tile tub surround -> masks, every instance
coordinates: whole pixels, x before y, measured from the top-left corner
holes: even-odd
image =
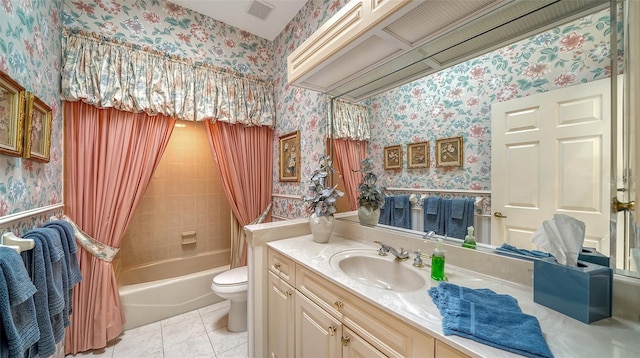
[[[451,282],[475,288],[487,287],[502,293],[508,293],[517,298],[525,312],[537,316],[552,350],[557,356],[635,356],[634,352],[640,351],[640,342],[636,342],[640,325],[635,312],[618,316],[615,296],[628,296],[638,290],[637,284],[618,279],[614,291],[614,317],[587,325],[533,302],[531,285],[532,267],[530,262],[445,245],[447,256],[447,272],[460,272],[459,278],[472,279],[462,282],[451,277]],[[350,281],[345,275],[332,270],[328,263],[329,256],[340,250],[351,247],[375,247],[372,240],[382,240],[395,247],[403,246],[409,250],[421,248],[423,253],[431,253],[434,244],[420,239],[418,235],[380,228],[367,228],[348,221],[338,220],[332,237],[328,244],[316,244],[312,242],[308,223],[304,218],[289,221],[250,226],[246,228],[250,245],[250,299],[254,302],[266,302],[266,244],[297,261],[310,259],[312,263],[301,263],[320,274],[331,277],[330,280],[347,288],[357,288],[337,281],[338,277]],[[400,317],[430,334],[473,356],[514,356],[507,352],[495,349],[464,338],[453,336],[443,337],[439,313],[426,292],[405,294],[395,297],[389,297],[397,294],[386,291],[387,301],[375,301],[377,289],[361,285],[360,291],[353,291],[358,295]],[[249,355],[266,352],[266,331],[263,327],[266,319],[266,308],[261,305],[250,304],[251,308],[249,338]],[[403,302],[402,304],[389,306],[387,302]],[[417,306],[408,307],[407,302],[414,302]],[[484,276],[485,271],[496,277]],[[292,240],[277,241],[288,238]]]
[[[333,235],[330,244],[318,244],[313,242],[309,234],[293,238],[271,242],[267,245],[317,273],[321,274],[328,280],[350,290],[367,301],[401,318],[412,325],[464,352],[474,357],[512,357],[517,355],[456,336],[444,336],[442,332],[440,314],[425,290],[399,293],[372,287],[353,280],[343,273],[331,267],[329,261],[332,255],[343,250],[363,248],[376,249],[376,246]],[[499,293],[509,294],[517,299],[523,311],[538,318],[547,342],[555,356],[562,357],[636,357],[640,347],[640,343],[637,338],[640,324],[619,318],[604,319],[594,324],[587,325],[533,302],[531,287],[494,278],[447,264],[445,271],[451,283],[473,288],[489,288]],[[436,281],[429,279],[432,286],[438,285]],[[425,266],[424,273],[428,276],[429,268]]]

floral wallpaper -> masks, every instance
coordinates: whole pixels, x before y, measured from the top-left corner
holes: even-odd
[[[327,102],[327,96],[317,92],[287,85],[287,56],[343,6],[349,1],[347,0],[309,0],[305,5],[274,41],[274,83],[276,90],[275,96],[277,100],[275,138],[296,130],[300,130],[300,162],[301,166],[300,177],[300,182],[279,182],[279,175],[277,167],[278,155],[278,142],[274,143],[274,162],[275,166],[273,174],[273,201],[272,214],[277,217],[286,218],[296,218],[308,216],[300,198],[307,190],[312,172],[316,169],[319,157],[325,152],[326,140]]]
[[[62,18],[64,27],[80,29],[140,46],[147,47],[196,62],[202,62],[236,71],[243,74],[256,76],[269,81],[273,75],[271,42],[191,10],[165,0],[65,0]]]
[[[62,130],[61,104],[59,98],[60,72],[61,34],[62,29],[61,14],[63,0],[36,0],[32,1],[10,0],[1,0],[0,6],[0,69],[22,85],[28,91],[32,92],[52,108],[52,131],[49,163],[41,163],[30,160],[0,154],[0,217],[46,206],[61,203],[63,190],[62,173],[63,136]],[[30,229],[25,222],[31,222],[23,220],[20,229]]]
[[[609,11],[605,10],[571,23],[534,36],[373,97],[365,101],[371,110],[371,139],[368,151],[369,157],[376,158],[374,171],[380,178],[380,185],[388,187],[472,190],[490,190],[491,152],[491,104],[573,85],[610,77],[609,57]],[[463,167],[435,168],[435,140],[441,138],[463,136]],[[406,145],[413,142],[430,141],[430,168],[407,170]],[[401,144],[404,152],[402,170],[383,170],[383,147]]]

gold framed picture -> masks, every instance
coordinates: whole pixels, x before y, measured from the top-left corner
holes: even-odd
[[[413,143],[407,145],[407,168],[409,169],[428,168],[430,164],[430,158],[429,141]]]
[[[12,156],[22,156],[23,152],[24,121],[25,119],[25,99],[26,93],[24,88],[4,72],[0,71],[0,152]]]
[[[48,162],[50,158],[51,130],[52,118],[52,109],[32,93],[27,93],[27,105],[25,127],[25,137],[23,157],[42,162]]]
[[[392,146],[384,147],[384,170],[398,169],[402,168],[402,149],[401,145],[396,145]]]
[[[279,181],[284,182],[300,182],[300,140],[299,131],[295,131],[282,136],[279,139]]]
[[[436,167],[462,166],[463,154],[463,140],[462,136],[457,136],[459,137],[455,137],[440,139],[436,139]]]

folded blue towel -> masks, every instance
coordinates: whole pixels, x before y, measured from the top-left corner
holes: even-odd
[[[36,309],[35,314],[40,332],[40,337],[35,345],[33,345],[29,351],[28,357],[49,356],[55,353],[55,341],[49,308],[48,272],[47,267],[51,266],[47,240],[37,230],[28,231],[23,238],[29,238],[34,240],[34,249],[21,252],[25,266],[30,277],[37,290],[34,296],[34,301]],[[62,298],[62,305],[64,308],[64,299]],[[45,248],[47,253],[45,258]]]
[[[436,287],[430,288],[428,292],[437,307],[442,310],[446,310],[448,300],[451,298],[463,299],[478,304],[500,307],[501,309],[516,312],[522,312],[516,299],[509,295],[503,294],[499,294],[489,289],[473,289],[446,282],[442,282]]]
[[[441,206],[441,198],[437,196],[433,196],[424,199],[423,202],[424,210],[423,214],[424,226],[424,231],[427,232],[432,231],[440,235],[445,235],[441,225],[442,221],[442,217],[440,208]]]
[[[15,251],[6,247],[0,247],[0,323],[4,337],[0,341],[0,352],[7,352],[9,358],[23,358],[27,349],[38,341],[40,334],[37,323],[35,306],[33,296],[36,292],[36,288],[31,281],[20,257]]]
[[[522,312],[515,298],[508,295],[498,294],[488,289],[472,289],[445,282],[441,282],[438,286],[429,289],[429,294],[438,308],[443,318],[442,325],[444,335],[456,335],[467,338],[504,350],[530,357],[553,357],[551,352],[543,336],[537,319]]]
[[[552,256],[548,253],[537,250],[532,250],[520,249],[512,245],[504,243],[499,247],[495,249],[501,254],[513,254],[518,255],[518,257],[523,256],[522,258],[527,259],[532,259],[547,258]],[[508,256],[514,256],[510,255]]]
[[[455,199],[451,199],[451,217],[455,219],[463,219],[464,217],[466,206],[467,200],[463,198],[453,198]]]
[[[498,306],[478,304],[464,299],[450,298],[447,304],[447,308],[443,315],[443,334],[448,335],[456,335],[474,340],[481,343],[528,357],[554,357],[543,336],[537,317],[526,314],[502,309]]]
[[[73,287],[82,280],[82,276],[79,267],[76,255],[77,249],[75,243],[75,239],[73,227],[70,223],[62,220],[57,220],[45,224],[44,227],[53,229],[58,231],[64,254],[65,259],[66,273],[67,277],[63,281],[65,284],[65,309],[63,319],[63,323],[65,328],[70,325],[70,321],[69,317],[72,313],[72,297]]]
[[[423,200],[424,204],[423,205],[425,209],[426,214],[431,215],[437,215],[439,210],[441,197],[437,196],[434,196],[426,198]]]
[[[391,216],[391,225],[397,227],[411,229],[411,207],[410,200],[408,195],[400,195],[398,196],[394,196],[393,203],[393,212]]]
[[[392,221],[391,217],[393,213],[394,201],[394,197],[392,196],[387,196],[383,205],[381,208],[381,211],[379,219],[379,224],[388,225],[392,225]]]

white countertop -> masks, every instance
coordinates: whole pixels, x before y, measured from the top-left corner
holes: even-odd
[[[445,271],[450,283],[472,288],[488,288],[498,293],[510,295],[517,299],[523,312],[537,317],[548,345],[555,357],[640,357],[640,324],[615,317],[604,319],[590,324],[586,324],[534,302],[531,287],[500,280],[446,264]],[[428,334],[472,356],[487,357],[517,357],[517,355],[457,336],[444,336],[442,332],[440,314],[427,292],[427,288],[412,292],[396,292],[374,287],[354,280],[330,264],[330,259],[334,254],[349,249],[378,248],[369,244],[343,238],[334,234],[328,244],[315,243],[309,235],[269,242],[267,245],[317,273],[323,275],[326,279],[347,289],[375,305],[401,318],[406,322],[424,331]],[[432,287],[439,283],[430,278],[430,266],[421,269]],[[411,266],[412,259],[402,263]]]

